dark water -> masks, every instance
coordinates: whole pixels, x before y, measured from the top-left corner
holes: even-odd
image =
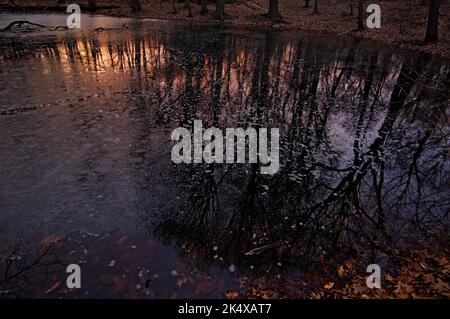
[[[406,247],[430,236],[448,235],[449,189],[449,155],[448,100],[450,63],[421,54],[401,52],[345,37],[310,36],[296,32],[239,31],[152,21],[142,22],[124,19],[84,17],[87,22],[80,31],[53,31],[49,29],[26,33],[5,33],[0,36],[0,235],[4,257],[13,257],[12,278],[0,282],[2,296],[73,297],[225,297],[228,289],[258,295],[268,286],[279,295],[302,296],[320,283],[319,276],[349,256],[388,264],[380,246],[387,244]],[[205,127],[280,127],[281,169],[273,176],[259,174],[259,164],[210,164],[174,165],[170,158],[172,129],[179,126],[192,127],[193,119],[202,119]],[[83,288],[75,292],[65,289],[65,263],[79,262],[83,270]],[[28,16],[29,21],[55,26],[61,24],[58,17]],[[14,15],[0,15],[0,27],[18,18]],[[107,28],[102,32],[91,31],[100,26]]]

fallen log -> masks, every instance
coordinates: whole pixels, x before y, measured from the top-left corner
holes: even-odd
[[[2,32],[10,31],[16,26],[20,28],[21,27],[24,25],[32,26],[43,27],[45,28],[46,26],[28,21],[26,20],[20,20],[18,21],[14,21],[12,22],[7,26],[0,31],[4,31]],[[28,27],[27,28],[28,30]]]
[[[0,7],[12,7],[19,8],[21,7],[14,2],[15,1],[10,0],[5,3],[0,4]]]

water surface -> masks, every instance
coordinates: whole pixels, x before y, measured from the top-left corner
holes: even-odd
[[[0,34],[0,237],[6,255],[18,247],[12,256],[22,256],[17,270],[45,251],[42,247],[57,246],[51,253],[50,273],[34,270],[2,284],[6,296],[163,297],[225,297],[231,289],[255,296],[270,285],[276,296],[303,296],[320,282],[307,277],[311,269],[325,274],[324,264],[332,267],[347,254],[384,262],[385,255],[362,249],[370,242],[395,237],[398,243],[408,243],[411,232],[440,233],[446,226],[449,211],[448,108],[449,63],[426,55],[394,50],[346,37],[311,36],[298,32],[265,32],[189,26],[172,22],[144,21],[83,15],[81,31],[55,31],[51,28],[64,23],[65,15],[1,15],[0,27],[24,19],[49,26],[41,30]],[[275,127],[281,130],[281,168],[274,176],[260,175],[258,164],[174,165],[170,158],[170,132],[180,125],[191,129],[194,119],[201,119],[206,127]],[[86,280],[82,290],[72,292],[64,288],[65,272],[60,263],[82,263]],[[27,280],[34,284],[22,285]]]

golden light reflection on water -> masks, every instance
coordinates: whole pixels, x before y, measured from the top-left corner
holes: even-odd
[[[380,104],[387,103],[391,90],[400,69],[401,62],[390,53],[364,51],[354,44],[349,47],[339,43],[332,45],[308,40],[278,39],[273,36],[252,39],[231,35],[222,36],[219,46],[181,41],[178,35],[154,32],[139,34],[132,31],[122,31],[71,35],[62,35],[48,40],[44,43],[30,44],[31,50],[9,47],[0,49],[1,64],[11,64],[13,68],[5,68],[4,78],[17,77],[14,64],[21,53],[29,56],[22,61],[31,71],[22,77],[20,85],[27,88],[31,100],[47,103],[68,94],[89,95],[118,91],[137,90],[146,95],[145,102],[161,108],[167,107],[185,109],[187,104],[197,102],[197,112],[212,118],[214,100],[220,99],[221,111],[234,120],[239,120],[242,113],[249,115],[250,109],[262,103],[270,110],[265,116],[276,116],[281,122],[289,122],[292,118],[292,109],[301,97],[308,103],[308,98],[320,101],[340,99],[342,103],[352,103],[352,92],[358,92],[371,68],[375,67],[375,77],[384,77],[379,90]],[[21,101],[21,93],[12,85],[4,88],[8,103]]]
[[[182,59],[165,45],[157,35],[150,35],[146,37],[134,39],[130,36],[117,36],[110,34],[99,34],[92,38],[62,38],[54,44],[39,52],[36,57],[39,62],[41,73],[44,77],[59,69],[63,72],[59,76],[64,77],[65,81],[78,77],[82,73],[89,78],[96,74],[104,73],[98,79],[102,85],[110,85],[119,78],[115,74],[126,72],[130,74],[157,80],[162,89],[169,87],[176,89],[181,89],[185,86],[187,74],[184,62],[191,58],[188,54],[182,54]],[[257,66],[252,50],[245,48],[224,55],[220,65],[221,79],[227,82],[226,94],[236,95],[240,92],[246,95],[250,94],[252,70]],[[196,68],[201,67],[201,76],[199,77],[190,72],[192,86],[199,84],[201,89],[207,89],[213,79],[217,77],[218,67],[216,58],[208,56],[201,57],[191,57],[195,60]],[[284,48],[283,52],[280,75],[282,77],[291,75],[284,70],[288,68],[294,52],[292,46],[288,43]],[[273,58],[270,62],[270,69],[279,67]],[[280,84],[285,83],[281,79]]]

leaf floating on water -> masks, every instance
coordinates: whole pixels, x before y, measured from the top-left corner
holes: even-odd
[[[61,240],[63,238],[60,236],[54,235],[50,235],[45,237],[41,240],[41,244],[45,246],[50,246],[55,244]]]
[[[125,289],[127,287],[127,283],[125,278],[117,276],[114,276],[112,280],[112,281],[116,287],[119,291]]]
[[[122,245],[124,243],[128,240],[128,236],[125,235],[123,236],[119,239],[117,243],[119,244],[117,245]]]
[[[61,281],[58,281],[52,285],[46,292],[46,294],[49,294],[50,293],[59,287],[61,283]]]
[[[104,284],[108,285],[113,283],[114,279],[112,275],[108,274],[104,274],[100,276],[100,281]]]

